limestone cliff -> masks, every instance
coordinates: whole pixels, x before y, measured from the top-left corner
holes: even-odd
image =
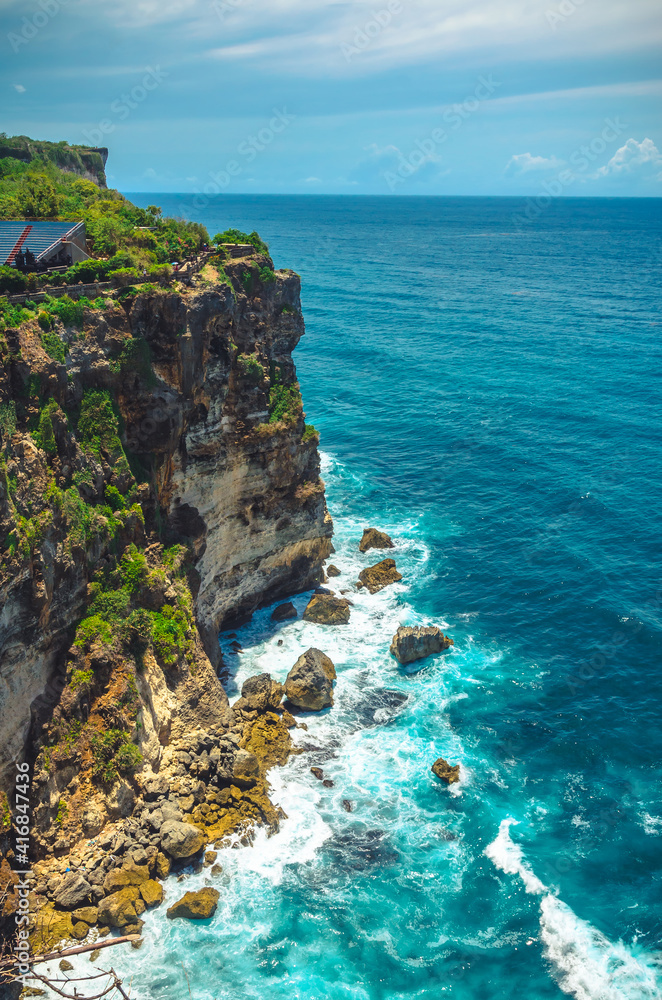
[[[221,734],[235,724],[235,746],[252,738],[233,717],[216,671],[221,655],[217,637],[221,624],[249,615],[260,604],[319,584],[332,532],[320,477],[316,433],[305,425],[292,353],[304,331],[297,274],[274,270],[269,258],[254,257],[209,265],[186,286],[137,286],[91,304],[74,303],[56,313],[16,310],[15,322],[0,334],[0,427],[2,431],[0,490],[0,775],[6,788],[16,759],[34,761],[36,848],[38,856],[61,855],[108,822],[141,810],[149,783],[170,762],[178,744],[197,732]],[[243,815],[269,815],[269,805],[236,805]]]

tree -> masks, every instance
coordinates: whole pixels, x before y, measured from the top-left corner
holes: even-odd
[[[41,219],[49,219],[58,216],[59,203],[55,186],[45,174],[25,175],[19,184],[16,196],[19,209],[24,218]]]

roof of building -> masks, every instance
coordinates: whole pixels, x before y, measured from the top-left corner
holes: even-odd
[[[38,221],[0,221],[0,265],[12,264],[17,253],[21,250],[29,249],[37,258],[63,239],[69,238],[81,224],[61,221],[46,222]]]

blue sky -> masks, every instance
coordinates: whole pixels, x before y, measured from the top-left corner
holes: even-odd
[[[108,182],[124,191],[530,195],[540,194],[658,196],[662,193],[662,16],[656,0],[356,0],[4,0],[0,14],[3,57],[0,61],[4,132],[109,146]]]

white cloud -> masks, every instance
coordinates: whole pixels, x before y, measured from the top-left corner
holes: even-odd
[[[659,16],[659,0],[600,0],[582,8],[581,30],[551,32],[546,15],[550,0],[443,0],[403,0],[401,9],[384,27],[374,17],[387,7],[385,0],[374,3],[340,0],[238,0],[205,0],[71,0],[83,10],[101,9],[114,24],[124,28],[169,26],[181,37],[198,38],[213,57],[258,61],[288,73],[318,75],[334,72],[340,74],[380,71],[395,66],[415,64],[445,55],[449,58],[471,51],[489,54],[490,64],[500,54],[530,59],[629,51],[662,43],[662,20]],[[349,64],[341,46],[354,45],[357,37],[370,41]]]
[[[538,155],[534,156],[529,152],[520,154],[516,154],[512,156],[506,167],[506,173],[510,175],[515,175],[519,176],[531,172],[540,171],[557,170],[564,165],[564,161],[558,159],[554,156],[548,158]]]
[[[651,168],[656,170],[662,167],[662,155],[651,138],[645,138],[641,143],[631,137],[614,155],[605,166],[601,167],[594,176],[598,177],[605,176],[619,176],[635,172],[650,172]],[[658,173],[657,179],[662,180],[662,173]]]
[[[25,93],[26,89],[24,85],[18,84],[12,84],[13,88],[20,94]]]

